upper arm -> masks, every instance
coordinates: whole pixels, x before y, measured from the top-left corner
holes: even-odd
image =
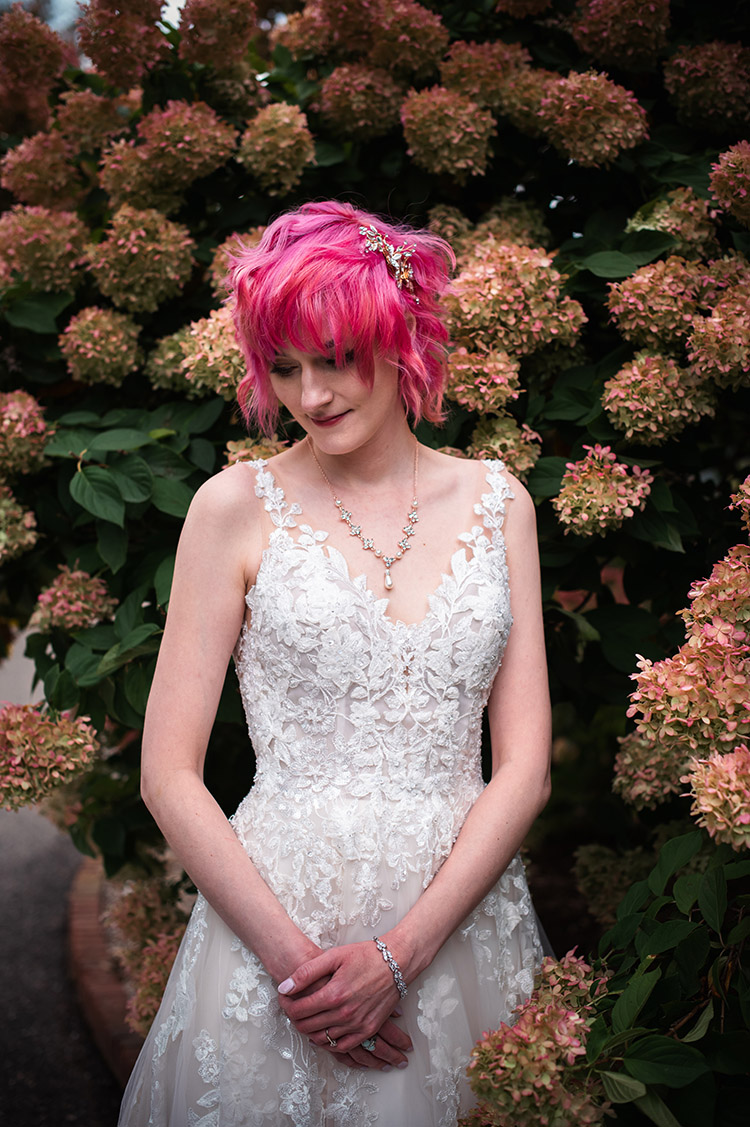
[[[193,499],[179,542],[166,624],[146,713],[143,744],[143,775],[145,788],[160,786],[171,771],[185,766],[200,772],[229,661],[243,624],[247,585],[254,580],[253,561],[260,558],[260,529],[249,471],[244,466],[241,473],[223,472],[204,484]]]
[[[527,491],[519,481],[510,476],[514,497],[508,504],[504,527],[513,622],[504,656],[494,682],[488,706],[494,770],[501,764],[521,758],[525,766],[546,774],[549,768],[550,736],[550,706],[542,615],[540,573],[534,504]]]

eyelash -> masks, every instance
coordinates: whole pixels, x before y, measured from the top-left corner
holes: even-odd
[[[328,357],[322,358],[326,366],[338,370],[342,370],[349,367],[354,363],[355,357],[354,351],[350,351],[345,354],[341,368],[337,365],[335,357]],[[296,370],[295,366],[288,366],[278,363],[274,363],[270,369],[271,374],[281,378],[291,376]]]

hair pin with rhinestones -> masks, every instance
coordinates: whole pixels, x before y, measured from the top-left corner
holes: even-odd
[[[396,282],[397,288],[406,288],[414,297],[415,302],[419,304],[419,298],[415,295],[414,282],[414,272],[410,259],[416,248],[406,244],[396,247],[381,233],[373,225],[367,226],[361,225],[358,230],[365,238],[364,252],[377,252],[382,254]]]

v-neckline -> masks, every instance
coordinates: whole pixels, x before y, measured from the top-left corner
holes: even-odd
[[[329,532],[304,523],[304,512],[299,502],[290,502],[284,489],[280,484],[264,459],[254,464],[271,479],[274,503],[270,510],[273,521],[273,508],[279,513],[281,519],[271,533],[267,547],[263,551],[256,576],[255,587],[262,574],[266,557],[273,547],[273,540],[283,533],[292,547],[307,550],[311,545],[299,543],[299,537],[291,536],[290,527],[307,528],[326,565],[332,568],[335,562],[333,552],[343,565],[343,576],[351,587],[364,595],[370,605],[379,613],[381,618],[394,632],[415,631],[426,626],[434,614],[433,604],[449,581],[456,579],[454,560],[461,551],[467,566],[479,558],[476,549],[468,556],[466,543],[460,544],[462,537],[471,537],[472,529],[462,531],[454,539],[460,545],[451,553],[447,571],[441,570],[439,581],[433,591],[427,595],[427,609],[421,618],[411,623],[387,614],[388,595],[378,596],[369,582],[364,571],[353,576],[348,559],[341,550],[326,542],[329,538]],[[484,501],[485,493],[481,493],[475,505],[482,506],[483,514],[475,514],[480,518],[482,530],[494,550],[493,530],[488,528],[484,518],[487,511]],[[493,492],[491,475],[499,471],[488,468],[484,479]],[[303,518],[303,523],[296,519],[289,526],[286,517]],[[341,577],[342,571],[336,571],[337,576]]]

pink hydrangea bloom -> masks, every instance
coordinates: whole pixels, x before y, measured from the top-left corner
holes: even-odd
[[[125,1019],[128,1027],[142,1037],[147,1034],[159,1009],[167,982],[184,934],[186,926],[185,922],[166,932],[161,932],[143,945],[131,981],[133,992],[128,1000]]]
[[[714,415],[714,398],[711,388],[691,370],[681,368],[674,359],[657,353],[641,351],[605,383],[602,403],[612,423],[629,438],[634,438],[647,445],[657,445],[678,434],[687,426],[696,423],[701,417]]]
[[[438,204],[428,210],[428,227],[431,232],[447,240],[451,245],[458,256],[463,246],[463,242],[472,230],[472,222],[454,205]]]
[[[252,173],[260,186],[271,196],[284,196],[298,184],[307,165],[314,162],[315,150],[313,137],[308,128],[306,115],[296,106],[280,103],[274,103],[262,109],[250,123],[240,139],[237,160]]]
[[[0,165],[0,183],[22,203],[50,208],[54,210],[75,208],[87,190],[73,157],[71,146],[61,133],[55,132],[40,132],[26,138],[5,154]]]
[[[112,618],[119,600],[110,595],[105,581],[80,569],[73,570],[65,565],[61,565],[57,576],[49,586],[40,592],[35,609],[29,622],[30,628],[46,634],[55,628],[71,632],[82,630]]]
[[[735,747],[733,751],[725,754],[715,752],[705,759],[693,759],[690,764],[690,773],[682,777],[681,782],[689,784],[692,801],[691,813],[716,841],[726,843],[738,852],[750,850],[750,748],[744,743]]]
[[[637,732],[632,732],[618,740],[619,750],[615,758],[612,791],[636,809],[653,808],[667,799],[671,795],[680,793],[679,779],[689,763],[689,753],[678,741],[664,745],[641,735]]]
[[[195,399],[207,394],[207,389],[199,387],[189,380],[183,368],[183,363],[190,338],[190,326],[186,325],[174,333],[158,341],[153,350],[149,353],[144,369],[146,375],[153,387],[177,392],[189,399]]]
[[[35,128],[46,127],[49,113],[47,101],[49,93],[62,71],[66,60],[67,50],[61,38],[20,3],[13,3],[0,17],[0,123],[9,132],[24,131],[25,120]]]
[[[0,481],[0,566],[33,547],[38,539],[36,528],[36,519],[33,512],[23,509],[9,487]]]
[[[587,453],[580,461],[567,463],[560,492],[552,501],[560,521],[565,527],[565,532],[574,531],[582,536],[601,534],[619,527],[637,511],[643,508],[650,493],[654,475],[638,466],[629,467],[617,461],[609,446],[583,446]]]
[[[230,258],[238,253],[241,247],[251,247],[257,245],[266,229],[261,225],[244,232],[236,232],[229,236],[216,248],[207,271],[207,276],[214,297],[220,300],[225,299],[230,292],[228,274],[230,262]]]
[[[750,475],[743,482],[737,492],[731,495],[731,502],[728,508],[739,510],[742,516],[743,523],[748,532],[750,532]]]
[[[707,200],[701,199],[689,186],[670,191],[665,198],[656,199],[643,206],[626,224],[626,233],[644,230],[662,231],[672,236],[676,241],[672,254],[682,255],[688,258],[700,258],[715,253],[718,249],[714,220],[717,214]]]
[[[474,258],[482,256],[481,244],[491,236],[495,243],[512,243],[523,247],[545,248],[553,240],[550,231],[546,224],[544,214],[535,204],[513,197],[503,197],[497,203],[493,204],[461,242],[459,250],[459,266],[463,268],[471,263]]]
[[[192,273],[194,244],[186,227],[170,221],[155,209],[139,210],[124,204],[114,215],[101,241],[88,247],[89,264],[100,290],[119,307],[132,312],[152,312],[164,301],[179,294]]]
[[[167,39],[158,26],[163,0],[128,0],[127,4],[111,0],[90,0],[82,7],[77,27],[81,49],[93,62],[97,71],[115,86],[127,89],[133,86],[167,54],[169,47]]]
[[[76,151],[92,152],[100,148],[112,137],[124,131],[127,127],[127,116],[123,113],[113,99],[98,95],[91,90],[73,91],[63,92],[55,114],[55,124],[71,148]]]
[[[141,356],[138,344],[139,326],[126,314],[98,307],[87,307],[73,317],[59,339],[59,345],[71,376],[82,383],[93,384],[102,383],[118,387],[126,376],[137,369]]]
[[[612,318],[624,338],[636,344],[659,350],[668,350],[681,343],[691,330],[693,316],[697,310],[703,272],[699,266],[678,256],[671,256],[640,268],[622,282],[610,283],[608,303]]]
[[[41,467],[44,457],[44,447],[50,433],[45,423],[42,407],[33,396],[22,390],[0,393],[0,471],[3,477],[12,477],[18,474],[33,472]]]
[[[709,578],[693,582],[689,591],[690,606],[679,612],[689,631],[702,630],[706,638],[722,633],[729,641],[744,642],[750,640],[750,545],[738,544],[720,561],[715,564]]]
[[[404,94],[403,87],[385,70],[354,63],[339,66],[323,81],[321,89],[320,108],[323,116],[333,128],[343,135],[366,139],[383,135],[399,122],[399,113]]]
[[[449,173],[461,184],[470,176],[484,175],[489,157],[489,142],[496,130],[494,120],[490,112],[458,92],[435,86],[418,92],[412,91],[402,103],[401,118],[409,154],[419,166],[434,174]]]
[[[525,480],[541,454],[541,436],[535,432],[525,423],[520,427],[510,414],[484,417],[474,430],[468,453],[469,457],[480,459],[486,458],[502,460],[510,471],[521,480]]]
[[[440,65],[440,73],[443,86],[457,91],[472,100],[493,108],[500,104],[501,95],[508,83],[512,81],[517,71],[528,68],[531,63],[531,56],[527,49],[516,43],[507,43],[502,40],[480,43],[459,41],[453,43]]]
[[[235,400],[238,384],[246,373],[245,361],[236,339],[231,305],[224,305],[218,310],[212,311],[209,316],[192,323],[189,327],[189,336],[181,341],[185,356],[182,363],[182,369],[189,381],[199,389],[210,389],[230,402]]]
[[[731,44],[719,41],[680,47],[664,65],[664,83],[681,120],[689,126],[713,128],[719,133],[734,132],[745,127],[750,121],[750,49],[739,43]]]
[[[750,142],[742,141],[720,154],[717,163],[713,164],[710,179],[711,192],[722,208],[729,211],[746,226],[750,228]]]
[[[648,137],[647,115],[634,94],[629,90],[613,82],[606,74],[589,71],[581,73],[574,72],[549,84],[541,101],[538,114],[542,130],[562,154],[584,166],[596,167],[609,165],[623,150],[633,147]]]
[[[371,6],[371,21],[368,28],[369,47],[366,60],[372,65],[400,74],[426,78],[433,73],[448,44],[449,34],[438,13],[412,0],[379,0]]]
[[[639,658],[639,673],[632,675],[638,687],[632,694],[628,716],[637,717],[637,730],[657,745],[662,753],[705,755],[750,734],[750,646],[733,638],[735,631],[718,629],[712,623],[691,634],[676,655],[656,663]]]
[[[87,229],[74,213],[63,211],[53,212],[43,207],[29,207],[19,204],[0,214],[0,258],[10,272],[14,273],[17,280],[28,283],[34,290],[47,292],[73,290],[78,283],[86,261],[84,251]]]
[[[670,21],[670,0],[651,0],[644,4],[642,0],[580,0],[574,12],[570,29],[579,49],[602,63],[620,68],[631,66],[636,68],[652,66],[658,55],[666,45]]]
[[[167,213],[180,207],[183,192],[196,180],[209,174],[226,162],[235,149],[237,131],[218,117],[214,110],[205,104],[171,100],[165,107],[152,110],[138,124],[139,143],[128,141],[118,141],[103,155],[100,181],[115,206],[126,203],[143,208],[157,207]]]
[[[545,958],[528,1001],[517,1007],[514,1025],[503,1023],[497,1031],[484,1034],[473,1049],[467,1072],[472,1090],[479,1099],[476,1122],[489,1123],[502,1127],[517,1127],[521,1124],[573,1124],[588,1127],[603,1123],[609,1109],[600,1081],[585,1068],[586,1039],[594,1018],[593,1001],[607,990],[605,977],[596,975],[584,961],[570,952],[561,960]]]
[[[253,461],[259,459],[268,459],[283,451],[290,444],[285,439],[281,441],[275,433],[269,437],[254,438],[249,436],[239,440],[228,442],[225,452],[226,461],[225,468],[238,462]]]
[[[181,38],[179,49],[180,57],[187,61],[212,66],[218,70],[225,70],[242,61],[251,38],[257,29],[257,10],[252,0],[245,0],[238,4],[236,0],[187,0],[182,10],[179,27]]]
[[[519,382],[520,364],[503,351],[478,350],[470,352],[462,345],[448,355],[448,374],[444,393],[454,401],[481,414],[493,413],[502,409],[506,403],[518,397],[520,389]]]
[[[498,92],[498,109],[519,131],[534,137],[540,137],[545,129],[540,114],[542,102],[549,92],[560,79],[559,73],[534,66],[533,68],[514,70]]]
[[[451,336],[457,343],[473,350],[479,345],[503,349],[514,355],[526,355],[550,343],[571,345],[586,320],[582,307],[574,299],[562,295],[562,287],[566,279],[553,265],[554,256],[541,249],[498,242],[490,235],[473,247],[471,258],[462,256],[463,268],[455,280],[445,302]]]
[[[35,705],[22,706],[9,704],[0,709],[0,805],[7,809],[15,809],[35,802],[88,766],[98,751],[98,739],[86,716],[75,718],[68,712],[57,716],[41,713]]]
[[[693,318],[690,336],[687,343],[688,357],[693,370],[700,378],[709,378],[720,387],[738,388],[747,384],[750,371],[750,295],[745,287],[738,286],[729,289],[717,303],[710,316]]]

